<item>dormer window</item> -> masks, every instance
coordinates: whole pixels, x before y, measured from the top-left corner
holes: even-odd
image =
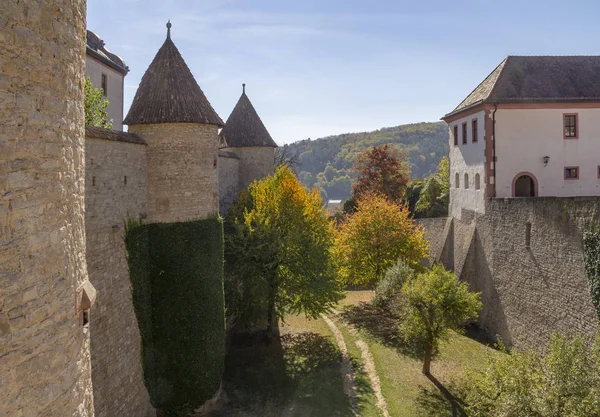
[[[567,139],[578,139],[578,114],[564,114],[563,116],[564,138]]]

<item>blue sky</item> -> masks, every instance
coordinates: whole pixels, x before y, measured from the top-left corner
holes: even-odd
[[[599,3],[593,0],[448,1],[282,0],[88,0],[87,26],[105,40],[107,48],[124,58],[131,70],[125,79],[125,107],[127,111],[143,74],[165,39],[167,18],[172,22],[172,38],[216,111],[225,121],[238,99],[243,81],[247,84],[247,93],[277,144],[341,133],[364,131],[414,122],[435,121],[450,111],[507,55],[600,55]]]

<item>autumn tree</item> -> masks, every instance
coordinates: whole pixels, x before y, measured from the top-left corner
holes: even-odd
[[[226,241],[226,255],[227,273],[231,277],[227,289],[229,313],[238,314],[243,321],[243,315],[249,311],[262,311],[266,320],[268,338],[273,335],[278,319],[286,313],[297,314],[301,312],[313,318],[332,307],[343,296],[343,290],[333,273],[330,249],[333,242],[333,229],[324,211],[322,201],[318,191],[309,191],[301,185],[289,167],[279,166],[273,175],[252,184],[230,211]]]
[[[383,145],[368,149],[359,154],[355,163],[353,170],[358,173],[358,178],[352,189],[352,196],[355,200],[359,199],[366,194],[380,194],[392,201],[397,202],[403,198],[409,178],[409,168],[406,162],[406,154],[394,146]]]
[[[410,343],[419,342],[423,349],[424,359],[422,371],[424,375],[430,375],[430,366],[433,356],[437,353],[440,341],[447,340],[450,330],[462,332],[462,327],[467,321],[477,319],[478,313],[482,306],[479,293],[469,291],[467,284],[458,280],[454,273],[446,270],[440,265],[435,265],[431,270],[420,274],[406,282],[402,288],[405,308],[404,316],[400,327],[404,338]]]
[[[84,88],[84,102],[85,124],[91,126],[108,128],[112,128],[112,120],[108,120],[108,115],[106,109],[109,103],[101,90],[93,87],[90,77],[86,77]]]
[[[424,237],[424,230],[414,223],[407,208],[401,205],[396,204],[384,196],[372,194],[365,194],[356,203],[356,212],[350,215],[346,215],[336,233],[334,251],[340,275],[347,284],[354,284],[373,285],[382,277],[383,273],[395,263],[400,256],[412,268],[419,268],[420,261],[427,255],[428,247]]]

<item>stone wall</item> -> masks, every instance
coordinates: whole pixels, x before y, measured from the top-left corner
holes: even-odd
[[[598,320],[592,304],[583,262],[582,233],[585,222],[600,211],[600,198],[594,197],[559,198],[537,198],[489,199],[486,215],[463,211],[461,219],[452,219],[450,237],[437,225],[428,221],[421,223],[426,227],[431,227],[427,235],[432,247],[437,247],[445,240],[449,256],[445,266],[453,269],[461,279],[469,283],[473,290],[481,291],[484,305],[479,322],[490,336],[498,335],[509,345],[542,349],[548,345],[550,333],[555,331],[567,334],[579,333],[591,339],[598,328]],[[530,229],[530,239],[525,236]]]
[[[233,152],[240,158],[239,167],[239,178],[238,189],[243,190],[256,179],[261,179],[273,173],[275,168],[274,148],[270,147],[236,147],[234,148],[227,148],[224,150]]]
[[[452,223],[452,218],[424,218],[422,219],[416,219],[416,224],[420,225],[424,230],[426,239],[429,245],[429,255],[426,263],[427,267],[431,267],[435,263],[442,262],[445,266],[448,262],[448,250],[449,244],[448,240],[450,235]]]
[[[239,191],[238,187],[239,181],[239,158],[234,153],[225,151],[219,151],[218,169],[219,181],[219,211],[223,217],[224,216],[233,202],[235,201]]]
[[[81,290],[87,279],[85,255],[84,206],[84,129],[83,92],[85,45],[85,0],[24,1],[2,1],[0,19],[0,307],[0,416],[38,416],[93,417],[93,406],[88,327],[83,325],[80,308]]]
[[[90,137],[89,132],[85,142],[86,158],[85,218],[86,224],[87,264],[90,280],[98,292],[96,305],[91,314],[91,346],[95,417],[127,416],[132,417],[150,417],[156,414],[150,402],[143,380],[140,350],[140,336],[131,298],[130,283],[124,243],[124,222],[128,219],[137,219],[146,217],[146,146],[142,144]]]
[[[192,123],[165,123],[163,124],[143,124],[130,126],[129,131],[137,134],[148,143],[147,156],[148,200],[148,222],[164,222],[187,221],[201,218],[212,213],[217,213],[219,208],[217,158],[218,160],[218,126]]]

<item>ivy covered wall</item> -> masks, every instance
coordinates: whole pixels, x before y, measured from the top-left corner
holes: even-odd
[[[133,302],[141,334],[142,356],[145,383],[153,405],[167,416],[182,416],[199,407],[219,390],[224,367],[225,341],[225,316],[223,286],[223,228],[221,220],[215,217],[189,222],[151,224],[128,228],[126,236]]]

